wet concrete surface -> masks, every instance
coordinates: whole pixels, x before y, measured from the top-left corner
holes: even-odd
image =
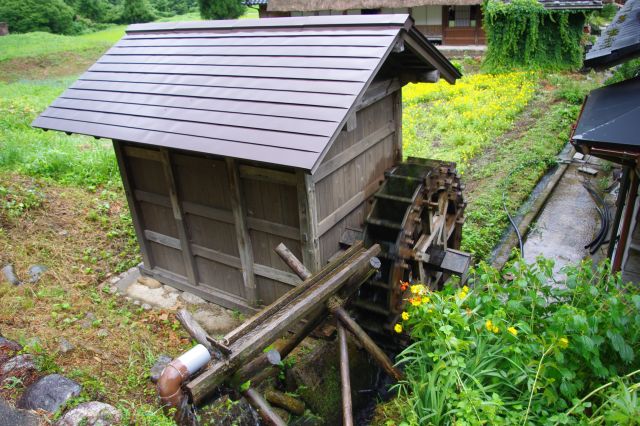
[[[581,164],[571,164],[557,185],[535,222],[524,243],[524,257],[527,262],[534,262],[537,256],[542,256],[553,259],[555,263],[554,272],[558,273],[561,268],[569,263],[576,263],[589,256],[589,250],[584,248],[595,236],[599,228],[599,218],[594,201],[581,182],[590,179],[594,185],[597,178],[601,177],[602,171],[594,178],[577,171]]]

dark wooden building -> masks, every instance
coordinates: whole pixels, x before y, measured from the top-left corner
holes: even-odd
[[[362,225],[369,199],[381,183],[384,171],[401,159],[401,86],[410,81],[437,81],[441,76],[452,84],[461,75],[413,25],[408,15],[310,17],[251,20],[130,25],[125,36],[32,123],[37,127],[112,139],[143,257],[142,272],[172,286],[192,292],[221,305],[247,311],[272,301],[300,282],[272,250],[282,241],[312,270],[317,270],[339,249],[339,239],[346,227]]]

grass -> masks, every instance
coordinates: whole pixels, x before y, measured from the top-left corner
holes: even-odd
[[[125,26],[115,26],[106,30],[79,36],[68,36],[41,32],[37,32],[22,34],[12,34],[0,38],[0,62],[16,58],[33,57],[71,51],[94,50],[106,50],[124,35]]]
[[[47,132],[30,127],[32,120],[52,102],[73,80],[64,79],[60,80],[22,82],[0,85],[0,170],[16,171],[26,175],[51,179],[57,183],[70,184],[94,190],[102,185],[111,188],[120,187],[120,178],[110,141],[75,135],[69,136],[59,132]]]

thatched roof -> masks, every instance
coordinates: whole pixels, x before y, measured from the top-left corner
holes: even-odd
[[[276,12],[298,11],[301,12],[309,11],[330,10],[369,9],[388,8],[405,8],[422,6],[427,5],[477,5],[482,4],[482,0],[268,0],[268,10]]]

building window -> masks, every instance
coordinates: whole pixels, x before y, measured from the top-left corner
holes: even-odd
[[[476,6],[450,6],[448,10],[448,25],[450,28],[457,27],[476,27]]]

